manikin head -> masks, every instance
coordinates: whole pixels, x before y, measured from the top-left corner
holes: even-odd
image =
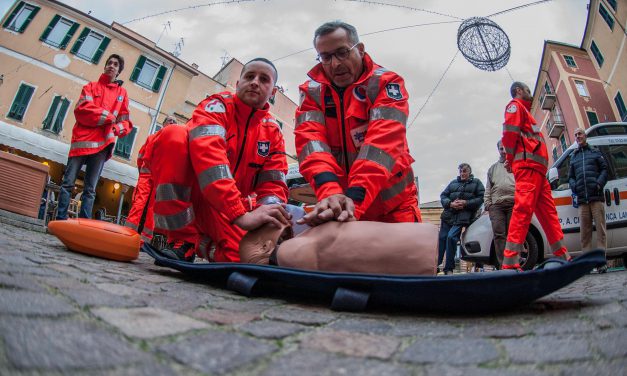
[[[255,230],[249,231],[241,240],[239,248],[241,263],[246,263],[268,265],[270,257],[277,245],[293,236],[292,228],[288,225],[283,225],[277,228],[275,225],[268,223]]]

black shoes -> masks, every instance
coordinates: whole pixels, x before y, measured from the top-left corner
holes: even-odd
[[[194,244],[186,242],[177,242],[175,243],[169,243],[163,248],[157,252],[161,255],[167,258],[175,260],[191,262],[195,260]]]

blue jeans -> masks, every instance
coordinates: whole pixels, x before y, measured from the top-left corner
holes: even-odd
[[[443,271],[453,271],[455,264],[455,257],[457,246],[463,226],[457,225],[450,225],[443,222],[442,221],[439,233],[438,252],[438,265],[441,264],[446,251],[446,261]]]
[[[86,165],[86,169],[84,183],[84,189],[81,198],[81,205],[79,215],[80,218],[91,218],[93,206],[95,198],[95,190],[101,173],[108,156],[109,148],[106,148],[95,154],[72,157],[68,157],[68,161],[65,170],[59,196],[56,220],[66,220],[68,216],[67,213],[72,192],[75,186],[75,182],[82,165]]]

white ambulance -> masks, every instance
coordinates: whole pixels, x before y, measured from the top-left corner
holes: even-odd
[[[608,182],[604,188],[607,232],[607,258],[622,257],[627,265],[627,123],[620,123],[606,123],[598,124],[586,130],[588,143],[601,151],[608,165]],[[564,233],[565,245],[574,257],[581,252],[579,217],[577,208],[573,207],[571,190],[568,181],[568,174],[570,158],[577,146],[575,142],[558,159],[549,170],[548,176],[561,225]],[[495,264],[495,255],[492,230],[489,216],[483,215],[466,229],[461,239],[462,260]],[[551,254],[545,234],[534,215],[527,236],[521,262],[524,269],[529,269]],[[596,237],[596,231],[593,231],[593,245]]]

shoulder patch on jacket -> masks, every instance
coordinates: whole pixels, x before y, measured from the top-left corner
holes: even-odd
[[[226,112],[226,109],[224,105],[221,101],[217,99],[213,99],[208,102],[205,107],[205,111],[207,112],[214,113],[222,113]]]
[[[257,154],[263,157],[267,157],[269,155],[270,147],[270,141],[258,141],[257,144]]]
[[[390,83],[386,85],[386,92],[388,96],[389,97],[396,100],[400,100],[403,99],[403,95],[400,89],[400,84],[394,83]]]
[[[516,104],[512,104],[507,107],[506,112],[511,113],[515,113],[517,112],[517,108]]]

